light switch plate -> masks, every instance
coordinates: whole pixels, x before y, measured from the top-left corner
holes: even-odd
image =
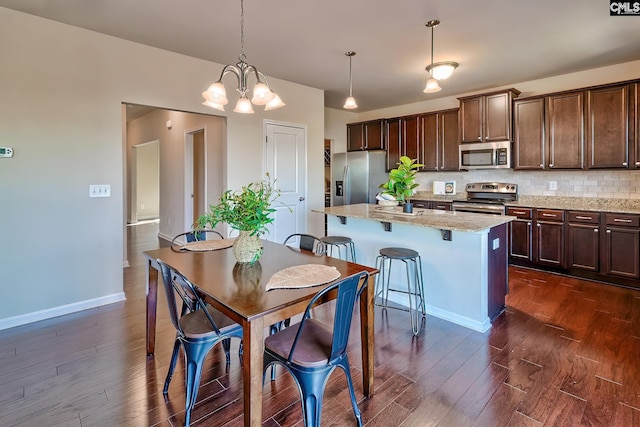
[[[106,184],[102,184],[104,185],[90,185],[89,192],[89,196],[90,198],[99,197],[110,197],[110,185]]]

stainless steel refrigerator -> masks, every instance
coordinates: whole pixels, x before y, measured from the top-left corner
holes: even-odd
[[[386,170],[386,151],[377,150],[375,151],[363,151],[340,153],[335,153],[331,160],[331,172],[332,176],[331,189],[331,205],[335,206],[362,203],[376,203],[375,195],[380,191],[378,187],[389,179]]]

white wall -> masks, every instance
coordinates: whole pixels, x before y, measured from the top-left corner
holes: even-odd
[[[124,221],[123,190],[124,162],[122,101],[184,111],[212,113],[202,104],[201,93],[219,74],[223,66],[103,35],[6,9],[0,8],[0,85],[0,145],[14,147],[15,156],[0,162],[0,241],[3,246],[0,262],[0,287],[5,296],[0,301],[0,329],[9,326],[122,298],[123,235]],[[227,123],[227,184],[232,188],[262,177],[263,119],[270,119],[305,125],[308,131],[308,208],[323,207],[323,172],[324,105],[323,91],[271,78],[270,83],[288,105],[283,109],[246,116],[230,113]],[[89,184],[111,184],[111,198],[88,198]],[[322,215],[308,214],[308,232],[320,234],[323,228]]]

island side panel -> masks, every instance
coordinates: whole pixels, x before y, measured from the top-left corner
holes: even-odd
[[[488,274],[488,315],[492,321],[505,310],[506,295],[508,292],[508,261],[507,238],[508,224],[502,224],[491,229],[489,233],[488,240],[489,267]]]
[[[395,223],[391,223],[391,231],[385,231],[380,221],[348,217],[343,225],[337,216],[328,215],[328,235],[350,236],[353,240],[356,248],[357,262],[374,267],[379,249],[386,247],[407,247],[417,251],[421,254],[424,280],[424,285],[427,313],[480,332],[488,330],[491,326],[488,314],[488,230],[477,232],[452,231],[452,241],[443,240],[441,231],[435,228]],[[393,287],[406,289],[403,263],[395,263],[392,271],[391,282]],[[405,295],[390,292],[389,300],[408,306],[408,302]]]

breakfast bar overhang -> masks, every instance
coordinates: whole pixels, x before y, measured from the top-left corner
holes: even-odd
[[[406,214],[398,207],[388,210],[372,204],[357,204],[324,208],[313,212],[327,214],[327,235],[349,236],[354,241],[358,263],[374,267],[379,249],[386,247],[404,247],[416,250],[421,254],[427,314],[485,333],[491,326],[491,321],[504,310],[508,281],[508,224],[513,218],[508,216],[446,211],[426,209],[414,209],[413,214]],[[409,305],[403,295],[389,295],[389,299],[401,305]],[[401,274],[403,269],[397,268],[390,280],[403,280]]]

